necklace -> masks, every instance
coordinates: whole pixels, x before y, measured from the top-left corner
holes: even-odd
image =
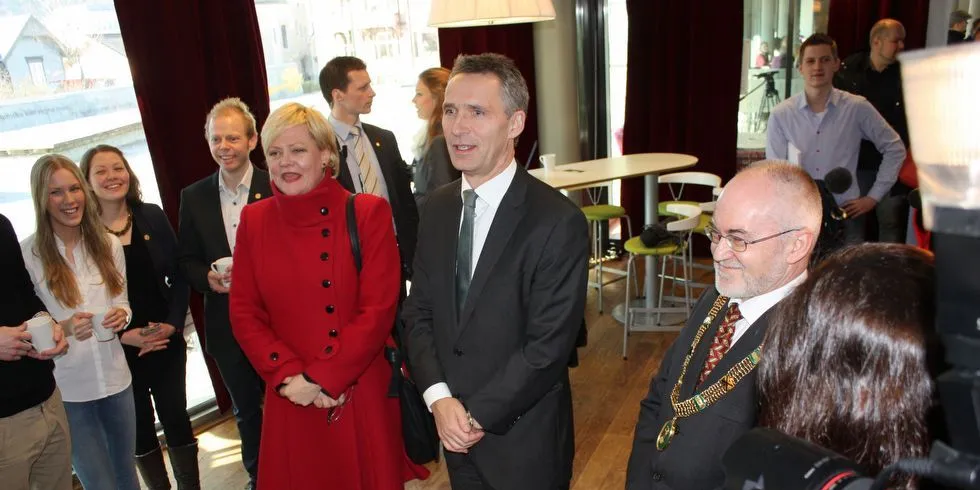
[[[717,381],[700,392],[685,400],[678,401],[684,378],[694,352],[708,328],[717,316],[720,311],[728,302],[729,298],[720,295],[715,301],[709,313],[700,326],[682,365],[682,369],[677,381],[671,392],[670,400],[674,411],[674,416],[663,425],[656,440],[656,446],[659,451],[665,450],[669,445],[677,430],[678,419],[690,416],[705,410],[735,388],[742,379],[755,368],[761,357],[762,344],[731,368]]]
[[[127,233],[131,229],[133,221],[133,216],[132,211],[128,209],[127,212],[127,218],[125,226],[118,232],[112,229],[108,226],[104,225],[105,230],[110,233],[118,237],[121,237]]]

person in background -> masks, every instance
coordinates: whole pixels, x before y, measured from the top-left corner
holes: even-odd
[[[387,395],[393,371],[384,354],[394,320],[400,292],[399,260],[389,204],[379,196],[364,194],[354,198],[356,224],[348,224],[346,208],[350,195],[334,178],[339,162],[335,136],[328,121],[316,110],[289,102],[269,115],[261,134],[272,181],[273,197],[243,210],[234,258],[231,321],[236,339],[265,382],[265,414],[260,455],[259,489],[299,489],[322,488],[389,490],[402,489],[406,480],[428,476],[427,470],[410,462],[403,448],[399,399]],[[361,267],[357,267],[347,226],[356,226]]]
[[[416,245],[419,217],[416,202],[411,189],[411,174],[401,157],[394,134],[388,130],[362,122],[360,117],[371,112],[375,94],[365,63],[359,58],[346,56],[332,58],[322,69],[319,76],[321,92],[332,110],[328,118],[338,139],[338,145],[341,149],[337,181],[351,193],[369,193],[382,197],[389,202],[394,217],[393,221],[399,249],[402,280],[411,279],[411,267]]]
[[[947,41],[947,46],[964,42],[968,39],[966,35],[966,30],[968,22],[971,20],[972,16],[964,10],[955,10],[950,14],[949,23],[949,27]]]
[[[54,363],[51,359],[67,352],[68,344],[60,325],[54,322],[53,340],[56,346],[40,353],[29,343],[33,339],[24,322],[39,314],[46,315],[44,305],[36,294],[29,274],[26,269],[14,229],[6,217],[0,214],[0,270],[5,271],[0,285],[0,435],[0,480],[6,490],[72,490],[70,446],[71,442],[65,409],[53,375]]]
[[[81,159],[81,169],[98,201],[101,220],[105,230],[119,238],[124,248],[128,294],[133,316],[129,326],[120,337],[133,378],[133,393],[136,411],[136,464],[149,490],[170,489],[170,485],[155,427],[154,407],[164,431],[175,479],[180,490],[200,489],[197,456],[197,445],[186,408],[186,372],[187,348],[182,333],[188,302],[189,287],[178,270],[176,236],[160,206],[143,202],[139,180],[121,151],[113,146],[99,145],[87,151]]]
[[[765,353],[758,369],[758,387],[761,401],[760,424],[832,450],[864,466],[872,476],[901,458],[925,457],[931,441],[926,418],[933,402],[933,384],[929,369],[930,337],[936,309],[933,254],[904,244],[865,244],[841,250],[823,261],[796,290],[779,305],[765,339]]]
[[[188,186],[181,193],[179,216],[179,261],[183,276],[193,288],[204,295],[205,336],[207,353],[214,358],[231,399],[242,444],[241,453],[242,463],[250,478],[245,489],[254,490],[257,479],[260,437],[262,430],[262,382],[233,336],[229,318],[230,271],[221,275],[210,268],[217,259],[233,256],[240,216],[244,207],[271,195],[268,173],[252,164],[249,157],[258,140],[255,119],[246,104],[237,98],[227,98],[216,103],[206,117],[205,133],[212,157],[219,167],[215,173]]]
[[[774,52],[771,60],[770,67],[774,69],[780,68],[784,68],[790,58],[789,54],[787,51],[786,36],[781,38],[776,38],[775,43],[778,47]]]
[[[759,45],[759,52],[756,58],[754,66],[755,68],[759,68],[768,67],[770,64],[770,53],[769,46],[768,42],[764,41]]]
[[[416,158],[414,164],[414,194],[420,213],[427,193],[441,186],[460,178],[461,173],[452,164],[442,127],[443,103],[450,70],[441,67],[426,69],[419,76],[412,102],[416,106],[418,117],[426,121],[415,150]]]
[[[971,29],[971,33],[966,38],[975,42],[980,41],[980,21],[974,19]]]
[[[904,50],[905,27],[895,19],[883,19],[874,24],[869,34],[870,51],[853,54],[844,60],[841,68],[834,80],[834,87],[866,98],[897,134],[907,148],[909,144],[909,135],[902,89],[901,68],[896,56]],[[903,244],[906,238],[909,209],[908,193],[912,190],[900,182],[896,182],[875,207],[875,213],[869,213],[870,220],[877,222],[877,236],[869,236],[869,240]],[[873,186],[884,157],[870,140],[861,140],[856,175],[860,193],[867,196]]]
[[[31,189],[36,219],[36,232],[21,243],[21,251],[35,291],[52,317],[61,323],[69,335],[69,351],[55,362],[55,377],[63,398],[71,432],[72,464],[83,486],[89,490],[115,489],[139,490],[140,486],[133,460],[136,438],[134,401],[131,376],[121,344],[115,337],[102,342],[93,335],[95,313],[105,316],[99,327],[118,333],[126,328],[132,315],[128,301],[124,252],[119,239],[106,231],[99,220],[98,205],[79,168],[69,158],[50,153],[37,160],[31,171]]]
[[[852,176],[856,173],[862,138],[871,141],[883,157],[874,182],[869,191],[863,194],[855,181],[844,193],[834,194],[837,204],[848,214],[844,224],[846,243],[859,243],[865,240],[865,216],[888,194],[895,183],[906,153],[901,138],[866,99],[832,87],[833,78],[840,66],[835,40],[824,34],[817,33],[807,38],[801,46],[798,67],[804,82],[804,91],[785,100],[776,106],[770,114],[767,133],[766,157],[770,159],[785,160],[802,166],[814,179],[822,179],[831,171],[839,167],[846,169]]]
[[[721,457],[733,441],[755,426],[757,412],[756,363],[768,353],[762,348],[763,336],[774,323],[772,309],[807,278],[807,268],[821,225],[822,208],[819,191],[813,179],[798,166],[785,162],[764,161],[755,163],[736,175],[725,187],[706,233],[710,240],[715,273],[715,288],[707,290],[697,302],[687,323],[664,356],[658,372],[651,380],[648,396],[640,402],[640,411],[628,464],[626,489],[631,490],[671,489],[694,490],[722,488],[725,478]]]

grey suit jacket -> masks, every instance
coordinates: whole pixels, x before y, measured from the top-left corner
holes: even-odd
[[[459,181],[432,191],[422,217],[411,292],[404,309],[405,331],[403,338],[414,378],[421,390],[444,381],[487,432],[483,439],[470,449],[469,457],[494,488],[513,490],[544,490],[568,487],[574,450],[570,391],[567,366],[583,316],[589,251],[588,228],[582,212],[564,196],[519,168],[494,217],[489,234],[480,255],[463,309],[457,313],[455,286],[455,254],[462,206]],[[447,452],[447,464],[451,469],[462,455]]]

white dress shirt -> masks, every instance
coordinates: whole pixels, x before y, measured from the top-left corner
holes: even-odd
[[[227,187],[221,174],[218,175],[219,198],[223,222],[230,251],[234,253],[237,233],[237,226],[239,225],[241,212],[244,207],[248,202],[249,195],[253,173],[253,167],[250,162],[246,171],[238,185],[233,188]]]
[[[481,185],[475,191],[477,195],[475,207],[473,244],[471,266],[471,278],[477,267],[479,258],[489,233],[496,212],[516,174],[517,165],[515,160],[502,172]],[[441,382],[428,387],[423,394],[423,399],[431,411],[432,404],[440,399],[452,397],[451,391],[447,383]],[[462,202],[462,192],[472,188],[464,174],[462,179],[460,198]],[[462,212],[459,226],[462,226]]]
[[[730,302],[738,304],[742,318],[735,323],[735,330],[731,342],[732,347],[748,329],[751,325],[770,309],[787,296],[800,284],[807,278],[807,272],[805,271],[781,287],[777,289],[749,299],[740,299],[732,298]]]
[[[131,385],[131,376],[120,341],[116,338],[107,342],[100,342],[93,336],[81,342],[73,336],[68,336],[69,350],[63,357],[56,359],[54,374],[64,402],[85,402],[105,398],[123,391]],[[73,250],[74,266],[67,261],[65,243],[56,237],[56,242],[60,253],[73,272],[82,297],[82,304],[75,308],[67,308],[59,302],[48,287],[40,257],[34,250],[36,235],[31,235],[21,243],[21,250],[36,293],[51,316],[60,322],[71,317],[74,313],[88,311],[96,307],[106,308],[117,307],[123,309],[130,318],[132,314],[125,285],[120,294],[110,297],[98,268],[81,243]],[[118,238],[109,234],[113,263],[125,282],[126,266],[123,248]]]

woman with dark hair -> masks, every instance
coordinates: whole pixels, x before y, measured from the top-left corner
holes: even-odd
[[[32,168],[30,180],[36,220],[36,232],[21,243],[21,251],[36,293],[51,316],[61,324],[69,338],[69,351],[55,362],[55,378],[63,400],[69,426],[72,465],[86,490],[139,490],[140,486],[132,458],[136,436],[132,380],[121,345],[115,338],[129,323],[132,313],[127,296],[126,267],[122,245],[117,237],[106,232],[99,220],[96,201],[75,162],[61,155],[49,154],[38,159]]]
[[[441,186],[460,178],[461,173],[452,164],[442,128],[442,107],[450,70],[436,66],[420,73],[412,103],[416,106],[418,117],[427,121],[425,128],[419,135],[415,150],[414,172],[414,192],[417,204],[421,209],[427,193]]]
[[[927,416],[933,401],[933,386],[927,357],[933,336],[929,333],[935,313],[935,286],[933,256],[928,252],[907,245],[876,243],[846,248],[828,257],[779,307],[765,340],[763,359],[759,365],[758,382],[761,398],[760,423],[832,450],[865,466],[871,475],[901,458],[924,456],[929,446]]]
[[[161,208],[153,204],[143,202],[139,181],[122,152],[113,146],[99,145],[87,151],[81,159],[81,170],[97,199],[102,227],[121,241],[124,251],[130,304],[133,311],[132,321],[120,337],[133,378],[133,392],[136,414],[135,463],[150,490],[171,489],[155,428],[154,405],[164,431],[178,489],[200,489],[197,459],[197,445],[186,409],[186,344],[181,333],[187,309],[189,290],[186,282],[178,272],[175,234]]]

